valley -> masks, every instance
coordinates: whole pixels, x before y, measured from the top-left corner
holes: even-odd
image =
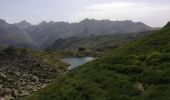
[[[11,100],[15,99],[24,100],[49,100],[49,98],[52,100],[98,100],[99,97],[102,100],[114,99],[117,100],[161,100],[159,95],[163,98],[168,98],[169,90],[169,47],[169,23],[161,29],[152,28],[140,22],[124,21],[116,21],[102,20],[86,19],[78,23],[54,22],[43,22],[37,25],[32,25],[26,21],[23,21],[19,23],[9,24],[2,20],[3,25],[0,25],[0,35],[5,33],[4,37],[6,37],[6,32],[8,32],[12,38],[5,38],[8,40],[1,40],[0,45],[0,99],[5,100]],[[17,32],[20,32],[23,36],[19,39]],[[8,27],[16,27],[12,30]],[[160,90],[162,89],[166,90],[163,92]],[[16,29],[21,31],[14,31]],[[15,39],[13,35],[17,36]],[[4,42],[6,41],[13,41],[11,42]],[[121,27],[122,23],[124,27]],[[22,40],[18,42],[15,41]],[[26,42],[29,44],[24,44]]]
[[[170,12],[170,0],[0,0],[0,100],[170,100]]]
[[[151,33],[143,38],[130,42],[116,49],[100,58],[93,61],[85,64],[71,71],[66,75],[50,84],[44,89],[32,95],[21,99],[24,100],[32,100],[30,99],[39,100],[48,100],[49,98],[55,100],[99,100],[97,99],[106,100],[112,99],[119,100],[169,100],[170,87],[169,85],[170,80],[169,71],[170,73],[169,67],[170,57],[169,53],[170,35],[170,22],[160,30]]]

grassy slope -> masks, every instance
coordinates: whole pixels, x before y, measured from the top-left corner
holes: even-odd
[[[51,49],[57,49],[74,48],[80,48],[93,49],[102,50],[113,49],[118,47],[122,44],[130,41],[133,40],[143,37],[146,35],[146,32],[142,32],[140,33],[129,33],[113,35],[98,36],[82,37],[73,37],[66,39],[58,39],[51,47]]]
[[[111,53],[104,57],[88,63],[80,67],[73,70],[69,73],[63,78],[49,85],[48,87],[33,95],[23,99],[28,100],[170,100],[169,93],[170,95],[170,23],[162,29],[142,39],[133,42],[119,48],[115,50]]]

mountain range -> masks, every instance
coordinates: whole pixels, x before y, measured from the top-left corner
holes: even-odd
[[[140,22],[134,22],[129,20],[123,21],[97,20],[91,19],[86,19],[77,23],[59,22],[46,22],[44,21],[37,25],[33,25],[26,21],[23,21],[19,23],[10,24],[3,20],[0,20],[0,95],[0,99],[11,100],[15,99],[28,100],[100,100],[156,100],[169,100],[170,88],[170,62],[170,22],[165,26],[157,31],[155,28],[150,27]],[[69,65],[69,64],[62,62],[62,58],[79,57],[85,57],[95,57],[94,60],[71,70],[66,69]],[[34,49],[40,49],[42,50],[32,50]],[[32,47],[33,49],[27,49]],[[45,49],[43,52],[42,49]]]
[[[57,39],[61,38],[62,39],[66,39],[72,37],[87,37],[105,35],[111,35],[127,33],[136,33],[144,31],[152,30],[155,29],[148,26],[141,22],[134,22],[129,20],[123,21],[119,21],[101,20],[89,19],[85,19],[77,23],[59,22],[47,22],[43,21],[39,24],[35,25],[33,25],[26,21],[22,21],[18,23],[13,24],[9,24],[4,21],[5,20],[0,20],[0,34],[2,39],[0,40],[0,44],[2,44],[17,47],[34,48],[45,49],[53,45]]]

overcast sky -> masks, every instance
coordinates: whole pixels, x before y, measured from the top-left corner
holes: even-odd
[[[0,19],[5,19],[7,22],[12,23],[18,22],[22,20],[26,20],[31,23],[36,24],[42,21],[42,20],[51,21],[60,21],[77,22],[85,18],[103,19],[118,20],[132,20],[136,22],[140,22],[139,21],[143,22],[148,25],[156,27],[160,27],[164,25],[169,21],[170,21],[170,0],[0,0]]]

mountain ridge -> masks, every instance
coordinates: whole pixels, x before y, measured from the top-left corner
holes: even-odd
[[[152,30],[154,29],[140,22],[133,22],[128,20],[124,21],[117,21],[103,20],[85,19],[77,23],[59,22],[42,22],[37,25],[33,25],[25,30],[28,34],[33,40],[36,43],[41,47],[44,48],[46,48],[50,46],[54,43],[56,39],[61,38],[67,38],[77,36],[82,37],[86,37],[92,35],[99,35],[118,34],[136,32],[140,32],[145,31]]]
[[[25,20],[22,21],[18,23],[14,23],[14,25],[15,25],[21,29],[27,29],[27,28],[32,26],[32,24],[31,24]]]
[[[1,24],[0,27],[5,27],[3,28],[7,30],[4,32],[9,31],[9,33],[16,32],[14,36],[12,36],[12,34],[9,35],[10,38],[18,38],[14,41],[9,43],[5,43],[10,41],[10,39],[6,38],[8,39],[0,44],[6,44],[11,46],[22,47],[31,47],[39,49],[46,49],[54,44],[56,40],[60,38],[64,39],[76,36],[77,37],[82,37],[86,38],[87,37],[91,37],[92,35],[96,36],[121,34],[128,33],[136,33],[144,31],[153,30],[155,29],[153,28],[148,26],[141,22],[134,22],[130,20],[120,21],[101,20],[89,19],[85,19],[81,21],[76,23],[71,23],[60,21],[62,22],[55,22],[51,21],[49,22],[43,21],[40,23],[36,25],[33,25],[28,22],[25,20],[22,21],[18,23],[13,24],[9,24],[7,23],[3,20],[0,21]],[[19,39],[22,44],[19,46],[14,42],[18,41],[19,41]],[[16,35],[17,31],[20,34]],[[0,33],[3,34],[3,31]],[[27,43],[22,43],[22,42],[26,42]],[[11,27],[13,28],[9,28],[9,26]],[[3,25],[6,24],[6,26]]]

